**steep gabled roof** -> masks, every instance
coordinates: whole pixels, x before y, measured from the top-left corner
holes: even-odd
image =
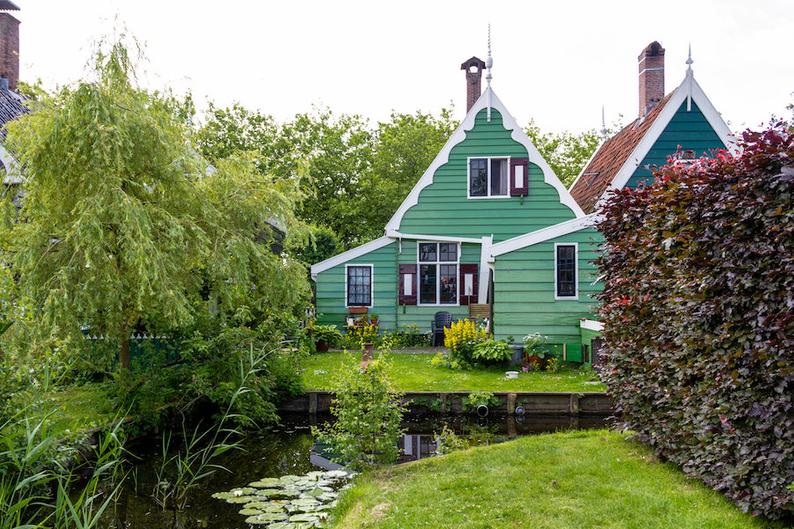
[[[28,111],[27,107],[24,105],[22,96],[10,90],[2,89],[0,87],[0,128],[4,128],[7,123],[17,118]],[[5,136],[5,130],[1,133]]]
[[[604,193],[614,177],[632,153],[637,145],[651,127],[661,111],[670,99],[672,93],[661,100],[644,119],[637,119],[600,145],[597,151],[575,181],[570,190],[571,194],[585,212],[592,212],[599,199]]]
[[[596,210],[597,204],[610,189],[622,189],[636,169],[648,153],[682,104],[689,98],[694,101],[719,138],[730,150],[734,149],[735,139],[727,125],[703,91],[689,69],[683,82],[672,92],[663,98],[657,106],[642,119],[638,118],[602,144],[571,186],[570,192],[585,212],[590,213]]]
[[[466,116],[410,192],[386,225],[386,236],[400,236],[399,229],[403,217],[408,210],[417,204],[421,191],[432,183],[437,169],[448,162],[451,149],[466,138],[466,132],[471,130],[474,126],[476,117],[479,111],[489,107],[495,109],[501,114],[503,125],[507,130],[511,130],[511,137],[526,148],[530,162],[540,167],[544,176],[544,182],[555,188],[559,195],[560,202],[570,208],[577,217],[583,217],[584,213],[577,202],[573,198],[531,141],[509,112],[490,86],[484,91],[476,102],[468,111]]]

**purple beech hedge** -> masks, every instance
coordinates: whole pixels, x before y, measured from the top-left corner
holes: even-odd
[[[794,134],[781,122],[759,132],[744,132],[740,141],[741,153],[736,158],[723,151],[687,164],[673,160],[657,171],[655,185],[635,190],[625,189],[609,196],[599,228],[606,241],[599,263],[606,286],[601,295],[606,357],[603,374],[625,424],[661,456],[730,498],[743,510],[774,519],[791,519],[794,512],[794,312]]]

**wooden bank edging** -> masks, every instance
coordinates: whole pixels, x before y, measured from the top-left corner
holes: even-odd
[[[490,412],[499,413],[515,414],[517,408],[523,408],[523,414],[552,415],[608,415],[614,412],[609,396],[603,392],[576,392],[572,393],[532,392],[494,392],[493,396],[500,402],[490,407]],[[405,392],[404,401],[412,407],[440,413],[461,414],[466,412],[466,402],[470,391],[461,391],[457,392]],[[334,392],[326,391],[309,391],[302,396],[283,402],[279,407],[279,412],[296,413],[325,413],[329,411]]]

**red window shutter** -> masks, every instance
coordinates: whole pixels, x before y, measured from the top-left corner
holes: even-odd
[[[461,264],[460,267],[459,289],[460,295],[460,305],[477,304],[478,302],[478,289],[479,285],[478,274],[478,264]],[[466,290],[466,279],[467,275],[471,275],[471,295],[467,295]]]
[[[417,265],[413,264],[399,264],[399,305],[417,305],[417,291],[418,287],[417,280]]]
[[[510,196],[528,196],[528,158],[511,158],[510,163],[510,171],[509,175],[510,181]]]

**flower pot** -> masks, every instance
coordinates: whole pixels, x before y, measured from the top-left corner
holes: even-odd
[[[330,348],[330,344],[329,343],[322,340],[320,340],[316,342],[316,350],[319,352],[328,352]]]
[[[372,343],[364,343],[363,346],[361,366],[362,369],[366,369],[366,368],[373,359],[374,355],[373,356],[374,344]]]

